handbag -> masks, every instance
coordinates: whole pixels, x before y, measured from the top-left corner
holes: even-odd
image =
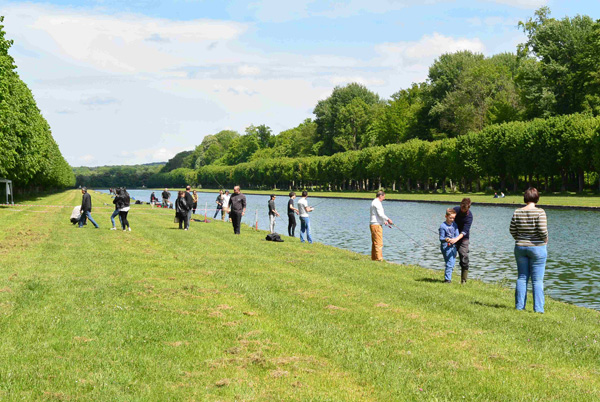
[[[178,219],[177,214],[174,218],[174,223],[179,223],[179,217]]]

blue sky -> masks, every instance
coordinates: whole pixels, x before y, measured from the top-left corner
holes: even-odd
[[[531,17],[539,6],[549,6],[555,18],[585,14],[600,19],[600,1],[506,0],[439,1],[435,0],[338,0],[334,1],[224,0],[103,0],[83,1],[65,0],[18,2],[0,0],[0,15],[4,15],[6,35],[16,41],[11,51],[20,75],[33,91],[39,106],[52,128],[53,134],[68,162],[73,165],[130,164],[165,161],[181,150],[192,149],[206,136],[227,128],[241,132],[251,124],[268,124],[276,133],[295,126],[310,116],[317,101],[326,98],[335,86],[355,82],[362,83],[385,98],[399,90],[426,79],[428,66],[443,53],[466,49],[489,55],[514,50],[524,37],[517,27],[518,21]]]

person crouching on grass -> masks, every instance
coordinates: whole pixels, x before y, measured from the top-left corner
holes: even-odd
[[[439,237],[441,244],[441,250],[445,263],[445,274],[444,283],[451,283],[452,275],[456,260],[457,250],[456,245],[450,241],[459,236],[459,230],[457,224],[454,222],[456,217],[456,211],[452,208],[447,208],[445,218],[447,219],[440,225],[439,232]]]

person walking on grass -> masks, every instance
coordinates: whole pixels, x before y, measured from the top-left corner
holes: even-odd
[[[294,200],[296,196],[295,192],[290,192],[289,195],[290,199],[289,199],[287,208],[289,224],[288,222],[288,235],[291,237],[295,237],[295,233],[296,223],[295,214],[298,214],[298,209],[294,207]]]
[[[275,229],[276,217],[280,216],[276,209],[275,203],[276,195],[272,194],[271,196],[270,194],[270,199],[268,202],[268,210],[270,226],[270,233],[275,233]]]
[[[230,192],[226,190],[223,196],[223,200],[222,204],[223,206],[221,212],[221,217],[222,221],[225,221],[225,215],[229,216],[228,217],[228,220],[231,221],[229,214],[229,201],[231,197]]]
[[[216,209],[213,219],[216,219],[220,211],[223,218],[224,197],[223,192],[223,190],[220,190],[218,196],[217,194],[216,203]]]
[[[120,188],[115,190],[115,196],[113,200],[113,204],[115,205],[115,209],[112,214],[110,218],[111,219],[112,227],[110,230],[116,230],[116,226],[114,218],[118,216],[121,224],[122,226],[122,223],[119,212],[122,205],[121,204],[119,195],[120,195],[121,190]]]
[[[307,198],[308,194],[307,191],[303,191],[301,199],[298,202],[298,208],[300,221],[301,225],[300,232],[300,239],[303,244],[305,242],[303,234],[306,234],[306,238],[309,244],[312,244],[312,238],[310,232],[310,224],[309,213],[315,209],[312,207],[308,206]]]
[[[196,212],[198,201],[198,195],[196,190],[195,189],[192,193],[193,202],[192,213],[193,214],[197,213]]]
[[[185,191],[179,191],[178,196],[175,203],[176,217],[178,221],[179,225],[179,229],[183,229],[185,224],[187,220],[188,209],[185,197]],[[187,230],[187,228],[184,229]]]
[[[455,222],[456,212],[453,208],[447,208],[445,216],[445,221],[440,225],[439,232],[439,239],[441,243],[441,250],[445,263],[445,272],[444,283],[451,283],[452,274],[455,264],[457,252],[456,245],[450,242],[453,239],[459,236],[459,228]]]
[[[370,208],[370,228],[372,244],[372,248],[371,259],[374,261],[383,261],[382,248],[383,250],[383,225],[390,226],[393,224],[392,220],[385,215],[382,202],[385,198],[385,193],[381,190],[377,192],[376,196],[372,202]]]
[[[188,186],[186,186],[185,197],[185,198],[187,209],[185,225],[185,230],[188,230],[191,218],[191,210],[192,212],[194,202],[193,197],[191,193],[191,188],[188,184]]]
[[[459,263],[461,267],[461,284],[465,284],[468,278],[469,264],[469,238],[470,230],[473,220],[473,215],[470,210],[471,202],[470,198],[463,198],[459,206],[454,207],[456,214],[455,222],[459,229],[460,233],[458,237],[451,239],[450,243],[456,245],[459,258]]]
[[[515,240],[514,254],[516,259],[518,274],[515,292],[515,308],[520,311],[525,309],[527,294],[527,284],[530,278],[532,283],[533,303],[534,312],[544,313],[544,278],[547,255],[548,231],[546,214],[544,210],[535,206],[539,200],[539,194],[536,188],[531,187],[524,192],[524,201],[526,206],[515,210],[510,225],[510,232]]]
[[[82,187],[81,190],[82,194],[81,215],[78,226],[78,228],[82,228],[85,223],[86,223],[86,219],[89,219],[95,227],[95,228],[99,228],[99,226],[94,220],[91,215],[92,207],[91,195],[87,191],[87,187]]]
[[[119,210],[119,215],[121,222],[123,231],[132,231],[128,221],[128,213],[130,209],[130,197],[128,193],[125,188],[122,188],[120,196],[121,200],[120,202],[121,206]]]
[[[167,188],[165,188],[165,189],[162,193],[162,206],[166,208],[168,208],[170,203],[169,200],[169,199],[171,195]]]
[[[228,205],[229,210],[230,210],[229,214],[232,224],[234,230],[234,234],[240,234],[240,229],[242,217],[245,215],[246,209],[246,199],[245,195],[241,193],[240,186],[234,186],[234,194],[230,197]]]

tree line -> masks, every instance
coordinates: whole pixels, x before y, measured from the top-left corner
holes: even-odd
[[[16,189],[21,191],[63,188],[75,185],[75,177],[69,165],[63,157],[57,145],[52,136],[50,127],[37,107],[32,93],[16,72],[16,66],[14,60],[8,52],[14,41],[6,39],[3,22],[4,18],[0,16],[0,177],[12,180]]]
[[[89,167],[74,167],[73,169],[76,179],[75,186],[84,186],[94,188],[101,188],[124,187],[129,188],[149,186],[149,183],[155,183],[150,179],[159,172],[164,167],[165,163],[148,163],[150,164],[134,165],[111,166]]]

